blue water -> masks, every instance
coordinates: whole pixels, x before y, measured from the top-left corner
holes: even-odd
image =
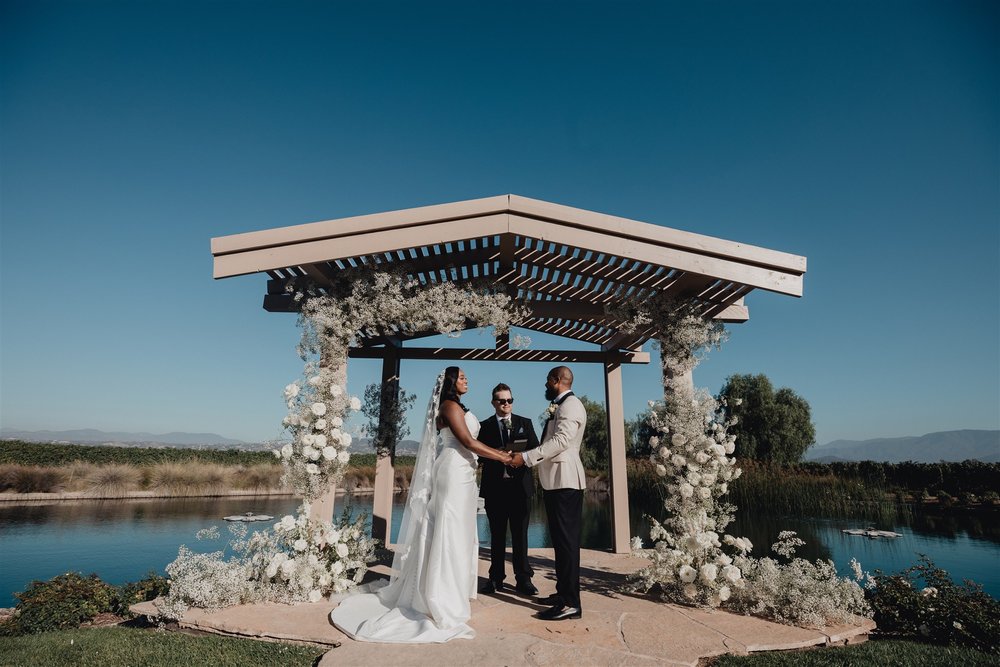
[[[181,499],[81,501],[40,504],[0,504],[0,606],[13,606],[13,593],[23,590],[34,579],[44,580],[68,571],[95,572],[104,580],[116,584],[139,579],[151,570],[162,573],[166,565],[175,558],[182,543],[199,552],[221,549],[222,540],[199,541],[194,537],[197,530],[216,525],[224,538],[228,533],[224,516],[252,511],[278,517],[295,512],[298,502],[292,498],[199,498]],[[729,533],[749,537],[755,545],[755,554],[764,555],[780,530],[796,530],[807,543],[798,554],[808,558],[831,558],[845,576],[852,556],[856,557],[866,570],[898,571],[915,563],[919,554],[926,554],[958,580],[969,578],[981,584],[988,593],[1000,599],[1000,524],[997,512],[924,515],[876,527],[902,532],[903,537],[892,540],[874,540],[842,534],[841,528],[866,527],[864,521],[770,517],[743,510]],[[584,509],[583,546],[598,549],[610,547],[610,512],[606,496],[590,495]],[[540,501],[535,503],[529,528],[529,546],[549,546],[544,507]],[[337,516],[345,504],[352,506],[352,513],[370,512],[372,496],[338,497]],[[641,499],[632,500],[632,535],[648,536]],[[479,515],[480,543],[488,544],[489,533],[485,515]],[[401,499],[397,499],[393,515],[393,536],[397,535],[401,513]],[[249,524],[251,529],[269,528],[273,521]]]

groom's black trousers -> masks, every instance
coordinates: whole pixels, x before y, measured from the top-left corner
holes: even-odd
[[[544,497],[548,521],[550,538],[555,552],[555,565],[557,581],[556,591],[565,606],[580,608],[580,548],[582,520],[583,491],[578,489],[544,490]]]

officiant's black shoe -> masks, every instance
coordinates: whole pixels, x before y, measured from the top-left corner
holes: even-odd
[[[528,596],[534,596],[538,594],[538,589],[532,584],[530,580],[517,582],[515,587],[515,591],[520,594]]]
[[[479,592],[485,594],[494,594],[498,592],[502,592],[504,589],[504,585],[503,581],[495,582],[491,580],[487,580],[487,582],[481,587]]]
[[[548,621],[554,621],[572,619],[582,619],[582,609],[575,607],[571,607],[558,604],[546,610],[537,613],[534,617]]]
[[[545,598],[540,599],[536,600],[537,603],[550,606],[561,605],[562,603],[562,598],[557,594],[552,594]]]

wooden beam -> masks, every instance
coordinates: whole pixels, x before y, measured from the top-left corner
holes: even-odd
[[[279,245],[235,251],[225,254],[216,254],[214,265],[214,278],[220,278],[349,258],[376,253],[455,242],[473,237],[498,235],[508,231],[507,214],[495,214],[475,218],[423,224],[415,227],[366,232],[294,243],[289,241]]]
[[[609,468],[612,526],[612,552],[620,554],[630,553],[630,526],[627,481],[625,426],[623,403],[623,386],[621,365],[616,363],[606,363],[604,367],[608,434],[609,438]]]
[[[602,249],[609,254],[665,267],[672,267],[688,273],[694,273],[742,283],[770,291],[797,296],[802,296],[802,273],[778,271],[772,268],[743,263],[735,260],[712,256],[685,249],[656,244],[638,239],[616,236],[606,233],[529,218],[514,214],[509,214],[509,231],[517,234],[562,244],[593,249]]]
[[[566,363],[602,363],[611,362],[623,364],[649,364],[650,353],[638,351],[616,351],[608,352],[597,350],[547,350],[515,349],[499,350],[492,348],[411,348],[405,347],[390,351],[383,347],[371,347],[369,348],[350,348],[348,356],[352,358],[382,359],[388,354],[398,354],[398,359],[444,360],[465,361],[512,361]]]

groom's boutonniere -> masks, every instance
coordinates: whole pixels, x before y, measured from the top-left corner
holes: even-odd
[[[553,418],[558,406],[556,403],[552,402],[546,409],[544,415],[547,421]]]

